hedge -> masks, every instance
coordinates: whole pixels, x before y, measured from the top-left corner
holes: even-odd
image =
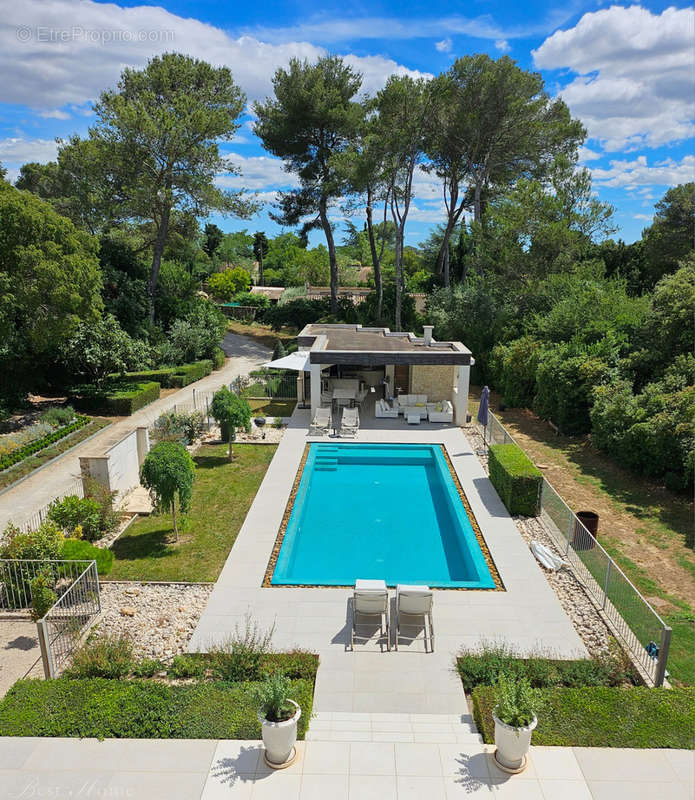
[[[80,405],[96,409],[105,414],[116,416],[129,416],[139,409],[160,398],[160,382],[144,381],[143,382],[125,383],[117,384],[109,391],[102,395],[86,395],[75,400]]]
[[[213,369],[217,370],[223,367],[225,363],[226,359],[226,354],[222,348],[216,347],[214,351],[212,359],[213,363]]]
[[[0,470],[5,470],[54,443],[85,426],[91,421],[91,417],[80,415],[74,422],[57,430],[18,449],[0,458]]]
[[[93,678],[76,680],[60,678],[53,680],[27,679],[16,682],[0,704],[0,736],[23,736],[121,738],[261,739],[261,729],[253,693],[257,683],[201,683],[182,685],[168,685],[154,681]],[[305,680],[292,681],[290,697],[301,705],[302,713],[298,728],[299,737],[303,739],[312,713],[313,683]]]
[[[587,687],[583,688],[564,688],[536,689],[538,725],[533,734],[532,745],[559,746],[692,749],[695,744],[695,688],[651,689],[644,687],[617,688],[613,687]],[[494,721],[491,715],[495,705],[495,687],[479,686],[472,693],[474,717],[485,743],[494,743]]]
[[[114,554],[111,549],[102,547],[97,547],[89,542],[72,538],[66,538],[61,551],[61,558],[65,560],[95,560],[99,576],[106,576],[112,569],[114,558]]]
[[[175,388],[182,388],[210,374],[213,369],[213,361],[209,359],[183,365],[176,368],[172,376],[170,385]]]
[[[542,481],[542,474],[516,444],[500,444],[489,446],[489,476],[492,483],[510,514],[514,515],[537,516],[540,512],[540,497]]]

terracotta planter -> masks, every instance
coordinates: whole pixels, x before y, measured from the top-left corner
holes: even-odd
[[[262,737],[265,749],[264,758],[267,764],[274,769],[280,769],[290,766],[296,758],[297,723],[301,715],[301,708],[295,701],[288,700],[296,709],[295,714],[287,720],[280,722],[273,722],[268,720],[259,712],[258,717],[262,726]]]
[[[521,727],[515,727],[502,722],[493,711],[493,717],[495,724],[495,740],[496,750],[494,756],[496,763],[502,770],[512,773],[522,772],[526,766],[526,757],[530,747],[532,733],[538,724],[536,716],[529,725]]]

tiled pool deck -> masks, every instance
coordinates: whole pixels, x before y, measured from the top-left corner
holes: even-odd
[[[406,426],[401,420],[371,420],[358,434],[357,442],[427,442],[444,444],[504,583],[505,591],[439,590],[435,595],[436,653],[424,654],[421,640],[410,645],[400,644],[398,651],[380,652],[378,644],[357,645],[356,652],[349,652],[349,590],[336,588],[261,588],[262,581],[306,443],[315,439],[308,437],[309,411],[297,409],[264,479],[190,643],[190,650],[205,650],[212,643],[223,640],[251,613],[261,626],[275,625],[274,645],[280,649],[302,647],[319,653],[321,660],[316,687],[315,710],[319,712],[367,712],[425,714],[467,714],[462,687],[451,669],[453,657],[462,645],[477,646],[482,639],[504,641],[523,652],[542,647],[562,657],[586,657],[586,650],[515,526],[499,500],[473,450],[459,427],[441,425]],[[354,497],[344,497],[344,504],[356,502]]]
[[[454,744],[382,742],[376,743],[308,741],[299,744],[300,758],[288,769],[277,773],[264,766],[260,741],[82,739],[0,738],[0,797],[69,800],[77,798],[109,798],[113,800],[387,800],[503,800],[692,800],[694,789],[693,775],[695,759],[688,751],[532,747],[527,771],[517,776],[502,775],[491,760],[492,747],[476,744]]]

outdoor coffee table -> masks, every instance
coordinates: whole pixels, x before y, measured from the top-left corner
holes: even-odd
[[[420,424],[421,416],[419,412],[407,412],[407,424]]]

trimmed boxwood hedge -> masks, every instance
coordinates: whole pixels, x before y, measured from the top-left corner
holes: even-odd
[[[538,725],[533,734],[532,744],[548,746],[616,747],[627,748],[669,748],[692,749],[695,744],[695,688],[651,689],[644,687],[619,688],[615,687],[586,687],[582,688],[553,688],[532,690],[537,700]],[[494,743],[494,721],[492,715],[496,700],[495,687],[478,686],[472,694],[475,721],[486,743]]]
[[[154,681],[93,678],[76,680],[60,678],[53,680],[28,679],[17,681],[0,703],[0,736],[28,736],[118,738],[261,739],[261,727],[257,717],[257,705],[252,694],[257,683],[197,683],[185,685],[169,685]],[[301,706],[302,712],[298,727],[299,739],[304,737],[312,712],[313,682],[304,680],[292,681],[290,696]]]
[[[510,514],[514,515],[537,516],[540,512],[540,500],[542,480],[542,474],[516,444],[496,444],[489,447],[489,476],[492,483]]]
[[[88,424],[91,420],[90,416],[79,415],[75,421],[54,431],[49,434],[26,445],[1,458],[0,459],[0,470],[5,470],[54,443],[64,438],[72,433]]]
[[[80,396],[74,398],[75,404],[81,407],[87,407],[107,415],[120,416],[128,416],[160,397],[160,383],[147,381],[141,382],[122,382],[116,383],[102,394],[96,394],[80,391]]]
[[[214,368],[218,368],[212,358],[178,366],[161,367],[157,369],[126,373],[123,379],[133,382],[155,381],[165,388],[182,388],[210,374]],[[113,381],[119,381],[118,376],[112,375]],[[222,353],[222,363],[224,363],[224,354]]]

